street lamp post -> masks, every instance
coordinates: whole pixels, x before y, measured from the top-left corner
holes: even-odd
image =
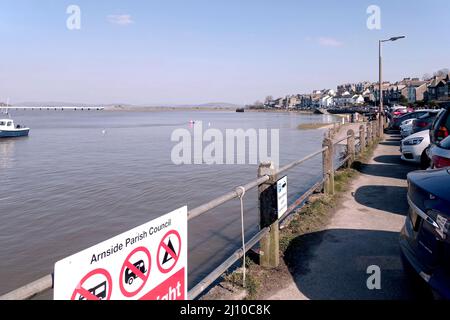
[[[398,37],[393,37],[389,39],[383,40],[379,40],[379,136],[382,137],[384,133],[384,122],[383,113],[384,109],[383,92],[383,80],[382,76],[383,71],[382,66],[382,43],[392,41],[398,41],[396,40],[407,38],[404,36],[396,36]]]

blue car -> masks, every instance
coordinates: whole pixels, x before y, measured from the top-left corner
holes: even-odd
[[[412,269],[429,285],[437,297],[450,300],[450,168],[444,169],[412,172],[408,176],[408,199],[410,210],[400,236],[400,244],[403,260],[406,264],[406,269]]]

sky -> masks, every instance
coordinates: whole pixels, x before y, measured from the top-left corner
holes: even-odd
[[[406,34],[406,39],[384,44],[384,72],[386,80],[394,81],[409,77],[419,77],[450,66],[450,36],[448,24],[450,20],[450,0],[419,1],[415,0],[348,0],[344,1],[262,0],[95,0],[0,0],[0,102],[9,98],[12,103],[31,101],[57,101],[101,104],[120,103],[143,105],[170,104],[198,104],[212,102],[224,102],[245,104],[264,99],[267,95],[278,96],[310,92],[316,89],[333,88],[342,83],[378,80],[378,40]],[[367,26],[368,14],[367,9],[372,4],[380,7],[381,29],[370,30]],[[80,7],[80,30],[67,29],[67,20],[72,16],[66,12],[70,4]]]

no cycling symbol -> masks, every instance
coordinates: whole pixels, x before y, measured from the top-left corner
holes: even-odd
[[[145,285],[148,279],[150,274],[151,264],[151,260],[150,253],[148,249],[144,247],[139,247],[132,251],[126,258],[121,270],[119,282],[121,291],[124,296],[130,298],[138,294],[142,289]]]
[[[71,300],[110,300],[111,295],[112,291],[112,279],[109,273],[104,269],[96,269],[87,274],[79,283],[74,291],[72,295]]]
[[[157,255],[157,262],[159,271],[164,274],[168,273],[173,270],[177,263],[181,252],[181,238],[178,232],[174,230],[167,233],[162,239],[159,245]]]

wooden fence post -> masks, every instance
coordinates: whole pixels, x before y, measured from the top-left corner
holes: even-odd
[[[323,153],[323,172],[325,177],[324,190],[325,194],[330,195],[334,195],[334,168],[333,159],[334,161],[333,143],[331,139],[325,138],[323,142],[323,148],[328,147]]]
[[[347,167],[350,168],[355,160],[355,132],[352,130],[348,130],[347,135],[347,149],[349,158],[347,163]]]
[[[380,131],[378,129],[378,121],[374,121],[373,124],[373,131],[372,129],[373,135],[373,142],[375,142],[378,138],[380,135]]]
[[[366,132],[365,125],[361,125],[359,130],[360,138],[360,153],[361,153],[365,150],[366,146]]]
[[[260,228],[270,227],[270,231],[260,242],[260,266],[267,268],[275,268],[279,266],[279,223],[274,214],[276,209],[275,206],[277,200],[272,197],[276,196],[272,190],[272,186],[276,184],[277,180],[277,176],[275,166],[273,162],[268,162],[264,163],[261,163],[258,170],[258,178],[267,175],[271,178],[266,182],[258,187],[259,208],[260,214]]]
[[[384,140],[384,131],[386,127],[386,123],[387,123],[384,113],[383,112],[380,116],[381,120],[380,126],[382,127],[379,128],[380,136],[379,135],[380,139],[380,140]]]
[[[372,128],[372,142],[374,142],[376,138],[377,135],[376,126],[377,121],[373,121],[371,122]]]

